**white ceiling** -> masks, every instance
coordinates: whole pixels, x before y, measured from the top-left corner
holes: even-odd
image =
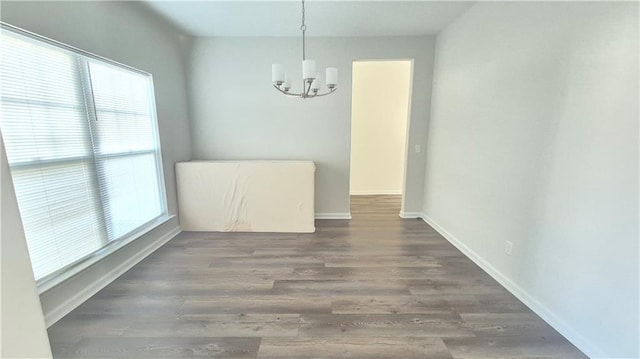
[[[307,36],[398,36],[435,34],[470,7],[474,2],[468,1],[311,1],[305,0],[307,32]],[[188,33],[195,36],[300,36],[301,2],[296,0],[270,1],[147,1],[146,5]]]

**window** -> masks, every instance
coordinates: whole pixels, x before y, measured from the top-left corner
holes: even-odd
[[[152,80],[148,74],[3,25],[0,35],[0,124],[35,276],[40,283],[57,276],[106,247],[130,239],[133,234],[144,230],[166,216],[166,202],[162,171]]]

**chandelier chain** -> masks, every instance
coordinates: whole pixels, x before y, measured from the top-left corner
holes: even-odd
[[[305,4],[304,0],[302,0],[302,24],[300,28],[302,32],[303,48],[303,60],[306,60],[306,52],[305,33],[307,28],[305,22]]]

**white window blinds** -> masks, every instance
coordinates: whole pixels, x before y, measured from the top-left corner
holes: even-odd
[[[108,245],[144,228],[157,218],[166,214],[166,209],[151,78],[145,74],[17,33],[3,29],[0,35],[1,46],[0,59],[0,122],[35,276],[39,280],[59,274],[67,268]]]
[[[148,78],[125,70],[91,61],[89,66],[94,98],[96,120],[93,127],[94,142],[99,181],[101,185],[101,194],[105,201],[105,217],[110,238],[117,238],[139,227],[162,213],[162,207],[158,177],[156,132],[152,115],[153,108],[149,90]]]

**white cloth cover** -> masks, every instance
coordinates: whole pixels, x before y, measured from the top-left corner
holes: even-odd
[[[314,217],[314,187],[315,165],[312,161],[192,161],[176,163],[176,170],[180,224],[184,231],[257,232],[285,232],[308,233],[315,232]]]

